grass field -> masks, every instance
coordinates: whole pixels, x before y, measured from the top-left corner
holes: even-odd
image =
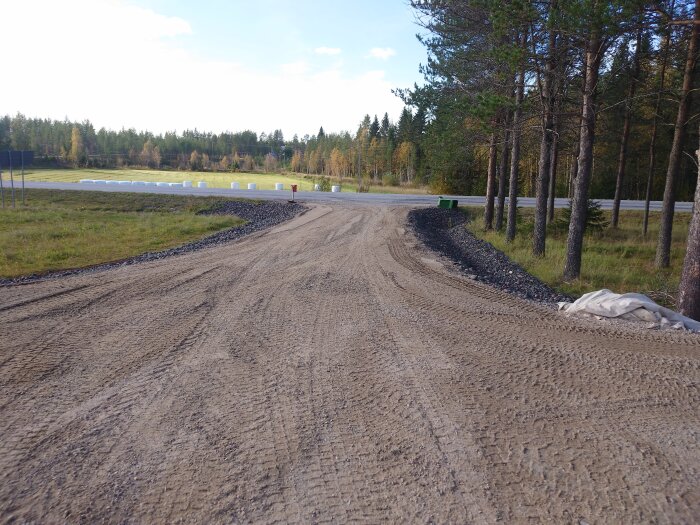
[[[246,189],[248,183],[257,183],[257,189],[264,190],[274,190],[276,182],[284,184],[285,190],[290,191],[290,184],[298,184],[298,191],[312,191],[314,186],[314,178],[297,174],[249,173],[224,173],[123,169],[35,169],[25,172],[26,181],[77,182],[82,179],[121,180],[156,182],[182,182],[186,180],[194,181],[195,186],[198,181],[206,181],[209,187],[222,188],[230,188],[231,182],[239,182],[242,189]],[[369,192],[382,193],[412,193],[425,194],[427,190],[422,188],[399,186],[384,186],[372,185]],[[356,192],[356,181],[346,180],[341,183],[342,191],[349,192]]]
[[[231,216],[217,216],[197,215],[197,212],[210,208],[223,199],[210,197],[195,197],[147,194],[36,190],[32,189],[26,192],[26,207],[0,209],[0,277],[10,277],[92,265],[121,259],[149,251],[162,250],[194,240],[223,229],[243,224],[244,220]]]
[[[649,231],[646,238],[641,235],[643,214],[639,211],[621,211],[619,228],[586,235],[582,260],[582,273],[580,278],[571,282],[563,281],[562,276],[566,253],[566,230],[548,231],[546,254],[544,258],[532,257],[532,252],[533,209],[519,209],[518,235],[512,244],[505,243],[504,233],[484,232],[482,228],[483,208],[473,207],[468,210],[473,219],[467,226],[474,234],[492,244],[522,266],[529,272],[561,291],[576,296],[591,291],[606,288],[618,293],[633,292],[645,293],[664,306],[675,307],[690,217],[690,213],[677,213],[674,219],[671,268],[664,270],[655,269],[654,261],[660,218],[660,213],[651,213]],[[605,212],[606,218],[610,220],[610,212]]]

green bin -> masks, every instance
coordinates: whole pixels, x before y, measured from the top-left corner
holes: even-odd
[[[458,202],[458,200],[454,199],[449,199],[439,198],[438,205],[439,208],[445,208],[449,209],[453,208],[457,208]]]

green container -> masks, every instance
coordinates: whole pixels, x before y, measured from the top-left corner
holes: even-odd
[[[457,208],[458,202],[458,200],[454,199],[449,199],[439,198],[438,205],[439,208],[447,208],[445,209]]]

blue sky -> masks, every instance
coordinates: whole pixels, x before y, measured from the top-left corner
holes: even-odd
[[[12,0],[8,7],[12,18],[37,20],[30,37],[14,29],[3,37],[6,42],[22,41],[26,56],[13,52],[14,70],[27,68],[21,76],[31,82],[11,81],[0,107],[0,113],[21,112],[29,116],[90,120],[98,127],[148,129],[157,132],[190,128],[213,131],[252,129],[258,132],[281,128],[287,137],[315,133],[322,124],[327,131],[354,130],[365,113],[382,115],[386,111],[396,120],[403,105],[390,89],[420,83],[419,63],[425,62],[425,52],[414,36],[420,30],[404,0],[338,2],[303,0],[220,1],[139,0]]]

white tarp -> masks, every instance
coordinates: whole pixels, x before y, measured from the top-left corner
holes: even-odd
[[[655,325],[667,326],[678,329],[685,329],[700,332],[700,322],[696,321],[657,304],[645,295],[636,293],[618,294],[606,289],[585,294],[573,303],[562,302],[558,303],[559,310],[571,314],[583,313],[605,318],[620,318],[632,321],[651,323]]]

